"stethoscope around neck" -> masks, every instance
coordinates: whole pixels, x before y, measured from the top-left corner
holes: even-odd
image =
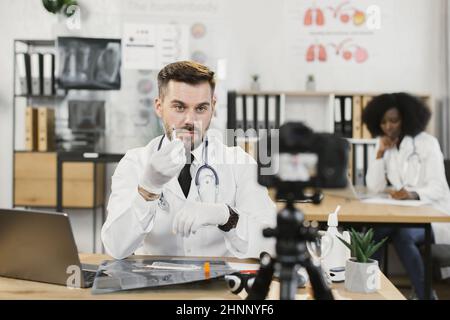
[[[416,187],[418,183],[419,180],[420,170],[422,163],[421,159],[417,151],[415,141],[415,137],[412,137],[413,150],[412,153],[411,152],[403,163],[402,170],[400,175],[400,179],[402,184],[402,187],[408,186],[412,187]],[[407,176],[410,165],[412,162],[416,162],[417,164],[416,172],[414,172],[414,178],[411,184],[405,184],[404,182],[407,178]]]
[[[200,173],[206,171],[206,170],[211,172],[214,179],[215,194],[214,195],[214,202],[217,202],[217,199],[219,187],[219,177],[215,169],[211,167],[208,163],[208,150],[209,142],[206,136],[204,142],[204,147],[202,151],[202,158],[204,164],[200,166],[197,170],[194,180],[195,184],[197,188],[199,197],[202,202],[205,200],[202,198],[200,190],[202,186]],[[165,198],[162,192],[158,203],[161,209],[168,211],[169,209],[169,205]],[[158,145],[157,152],[161,149],[163,141],[164,141],[165,135],[163,135],[160,140]],[[210,179],[204,179],[204,183],[206,186],[210,184]],[[206,174],[205,177],[209,177]]]

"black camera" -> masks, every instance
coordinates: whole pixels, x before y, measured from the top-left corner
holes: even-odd
[[[269,256],[261,258],[261,266],[250,291],[248,299],[264,299],[267,295],[274,272],[278,269],[280,276],[280,299],[287,300],[294,300],[299,282],[298,266],[302,266],[307,270],[312,287],[315,299],[334,300],[333,293],[325,281],[321,267],[312,262],[306,248],[306,241],[314,241],[317,237],[317,229],[313,226],[304,224],[304,216],[299,207],[295,206],[294,202],[298,200],[311,202],[318,204],[322,199],[321,188],[344,188],[347,184],[347,170],[350,145],[345,139],[326,133],[315,133],[302,123],[290,123],[285,124],[271,136],[260,135],[258,142],[258,183],[264,186],[276,188],[276,200],[286,200],[285,207],[277,213],[277,227],[264,229],[263,236],[276,238],[276,259]],[[309,188],[315,190],[311,195],[304,191]]]
[[[345,188],[347,184],[348,164],[350,146],[347,140],[328,133],[314,133],[312,129],[300,122],[290,122],[281,126],[278,131],[265,141],[269,156],[265,159],[258,159],[258,183],[267,187],[274,187],[277,191],[277,199],[285,199],[289,197],[298,200],[306,200],[303,190],[307,188],[318,190],[322,188]],[[261,149],[262,138],[259,143]]]

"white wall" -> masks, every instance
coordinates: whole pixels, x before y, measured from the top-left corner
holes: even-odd
[[[441,93],[441,74],[439,63],[441,57],[440,28],[441,16],[439,12],[441,1],[415,0],[401,0],[389,1],[385,34],[390,35],[379,40],[375,65],[346,67],[341,65],[309,65],[302,68],[289,64],[289,59],[285,59],[286,38],[285,34],[284,5],[289,0],[220,0],[204,0],[191,3],[202,3],[215,7],[214,15],[201,14],[198,20],[209,20],[213,34],[211,41],[211,60],[225,57],[228,61],[228,73],[227,86],[231,89],[248,89],[251,73],[260,73],[262,89],[272,90],[303,90],[307,73],[313,72],[317,80],[317,89],[325,91],[393,91],[402,90],[435,94]],[[0,31],[0,183],[0,207],[9,207],[12,203],[12,119],[13,39],[53,38],[61,32],[61,27],[56,26],[57,18],[44,10],[39,0],[1,0],[0,5],[0,20],[2,24]],[[179,18],[175,13],[165,17],[161,4],[190,3],[181,0],[162,1],[158,0],[147,1],[139,0],[126,1],[116,0],[91,1],[81,0],[82,12],[82,35],[98,37],[120,37],[122,22],[136,20],[148,22],[175,21]],[[180,21],[196,21],[195,12],[187,10]],[[150,5],[159,5],[159,15],[152,10]],[[375,0],[369,2],[385,4],[385,0]],[[139,12],[139,5],[144,9]]]

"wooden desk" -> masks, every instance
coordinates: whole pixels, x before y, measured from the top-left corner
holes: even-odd
[[[363,203],[358,200],[354,200],[346,199],[341,197],[326,195],[320,204],[316,205],[308,203],[296,203],[295,207],[303,212],[305,220],[318,221],[322,222],[327,221],[329,213],[334,212],[337,206],[341,204],[338,220],[341,225],[366,225],[370,226],[377,225],[387,225],[397,227],[405,227],[424,228],[425,232],[425,292],[426,298],[430,298],[432,289],[432,268],[431,245],[432,244],[431,227],[431,222],[450,222],[450,216],[429,206],[418,206],[420,207],[371,204]],[[278,210],[284,208],[285,204],[280,202],[276,204]]]
[[[316,205],[308,203],[297,203],[296,207],[304,213],[306,220],[327,221],[329,213],[333,212],[339,204],[341,207],[339,214],[339,221],[346,222],[355,222],[408,223],[415,223],[450,222],[450,216],[440,211],[429,206],[417,206],[419,207],[373,204],[364,203],[358,200],[352,200],[339,197],[326,195],[320,204]],[[283,203],[277,202],[278,211],[284,207]]]
[[[191,284],[187,284],[155,289],[144,289],[97,295],[92,295],[90,289],[70,289],[63,286],[0,277],[0,299],[83,299],[103,300],[126,299],[140,300],[145,299],[151,300],[154,299],[162,300],[166,299],[177,300],[213,299],[218,300],[224,299],[231,300],[238,300],[242,298],[241,296],[232,294],[228,289],[224,281],[215,280]],[[381,280],[381,291],[371,294],[364,294],[354,293],[346,291],[343,284],[334,285],[334,293],[337,299],[374,300],[403,300],[405,299],[401,294],[383,274]],[[80,254],[80,258],[83,263],[98,264],[105,260],[111,260],[109,256],[97,254]],[[277,290],[277,283],[274,281],[269,298],[274,298],[278,297]],[[306,294],[306,290],[304,289],[298,292],[300,296]],[[244,260],[230,259],[230,261],[238,261],[242,262]]]

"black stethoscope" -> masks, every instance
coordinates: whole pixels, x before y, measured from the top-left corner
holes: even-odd
[[[198,168],[195,177],[194,181],[197,188],[199,197],[202,202],[203,200],[200,191],[201,183],[200,178],[200,174],[203,169],[203,171],[207,170],[211,172],[214,178],[215,192],[215,197],[214,202],[217,202],[217,199],[219,187],[219,177],[215,169],[211,167],[208,163],[208,151],[207,153],[209,142],[207,136],[204,141],[205,145],[202,151],[202,156],[204,164]],[[165,198],[162,192],[158,203],[161,209],[168,211],[169,209],[169,205]],[[158,151],[161,149],[163,141],[164,141],[165,135],[163,135],[160,140],[157,150]],[[209,179],[204,179],[204,184],[207,185],[211,184],[211,179],[207,178]],[[209,177],[212,175],[205,175],[205,177]]]

